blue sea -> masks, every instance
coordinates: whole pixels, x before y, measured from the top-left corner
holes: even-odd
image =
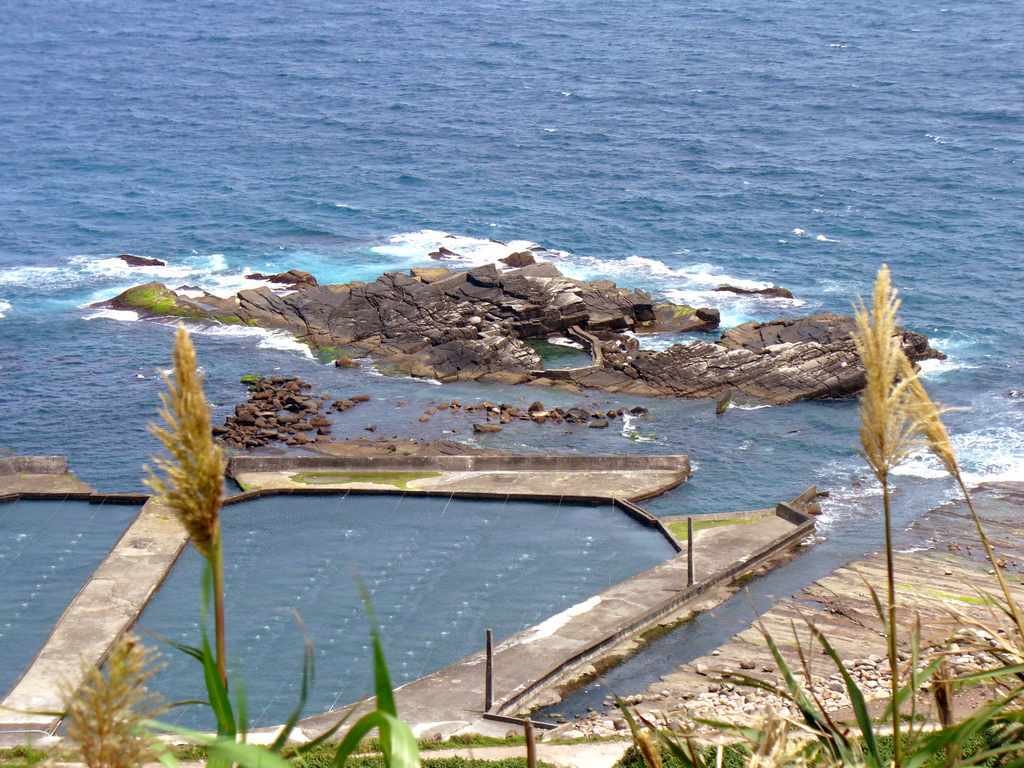
[[[231,295],[252,271],[308,270],[325,282],[343,282],[422,264],[441,243],[460,254],[462,264],[482,263],[533,242],[552,250],[559,268],[575,277],[614,279],[665,298],[721,308],[724,325],[825,311],[847,312],[883,262],[890,263],[904,299],[902,319],[949,356],[925,365],[927,387],[948,407],[953,438],[970,479],[1024,479],[1024,401],[1009,394],[1024,387],[1024,330],[1019,316],[1024,283],[1024,17],[1017,2],[760,3],[491,1],[445,3],[165,3],[102,1],[5,4],[0,65],[0,448],[19,453],[66,453],[78,475],[104,491],[140,489],[143,465],[157,449],[145,426],[154,419],[173,327],[88,306],[149,279]],[[756,507],[797,493],[811,482],[831,492],[820,528],[828,565],[877,545],[877,491],[858,455],[854,401],[733,409],[716,419],[713,404],[465,384],[447,386],[324,365],[287,334],[229,327],[195,327],[196,342],[219,419],[246,395],[238,377],[246,372],[296,374],[337,396],[371,393],[371,403],[336,417],[334,436],[396,435],[461,440],[499,449],[690,453],[696,471],[690,484],[648,504],[659,515]],[[429,405],[449,399],[649,406],[652,416],[605,431],[523,424],[479,437],[455,417],[416,418]],[[897,493],[901,525],[952,492],[936,463],[920,452],[899,471]],[[796,301],[750,299],[712,291],[722,282],[751,286],[778,284],[793,290]],[[132,269],[116,258],[122,252],[163,259],[167,267]]]

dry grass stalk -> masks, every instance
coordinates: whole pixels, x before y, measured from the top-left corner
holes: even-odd
[[[660,749],[655,736],[654,737],[649,729],[641,729],[635,735],[634,740],[647,768],[662,768],[662,763]]]
[[[173,355],[174,377],[164,376],[168,391],[160,396],[163,404],[160,415],[166,426],[151,425],[150,430],[159,440],[171,458],[156,458],[154,462],[160,474],[149,471],[146,482],[164,503],[172,509],[188,532],[193,544],[208,559],[219,531],[219,512],[222,500],[225,461],[221,449],[213,442],[209,409],[203,390],[203,379],[198,369],[194,347],[185,328],[179,325]]]
[[[1024,618],[1010,590],[1001,565],[974,505],[973,500],[964,480],[949,434],[942,420],[943,410],[935,404],[914,372],[910,363],[904,358],[904,374],[907,379],[912,402],[913,418],[925,438],[928,448],[940,461],[950,476],[956,481],[970,512],[977,532],[1001,589],[1007,610],[1013,620],[1020,638],[1024,642]]]
[[[888,655],[891,678],[891,700],[895,703],[900,684],[897,644],[896,604],[891,505],[889,478],[890,471],[911,452],[917,433],[910,382],[917,377],[906,378],[906,357],[901,345],[896,318],[900,305],[887,264],[879,270],[874,286],[872,306],[870,310],[861,303],[856,310],[856,328],[853,337],[866,373],[866,381],[860,404],[861,421],[860,436],[866,460],[882,486],[887,577],[888,618],[887,625]],[[894,705],[892,715],[895,767],[901,767],[900,712]]]
[[[223,682],[227,684],[226,639],[224,597],[223,563],[220,533],[220,513],[226,464],[222,451],[213,441],[209,408],[203,389],[203,378],[198,369],[194,347],[186,330],[178,326],[173,354],[174,377],[164,376],[168,391],[160,396],[163,404],[160,415],[166,426],[150,425],[151,432],[160,440],[171,459],[157,457],[154,461],[160,474],[149,471],[146,481],[161,501],[174,511],[198,550],[210,563],[213,579],[216,659],[218,671]]]
[[[115,645],[103,670],[92,665],[84,671],[83,681],[77,690],[69,687],[65,689],[67,736],[76,746],[84,763],[90,768],[134,768],[155,757],[153,738],[143,729],[143,722],[156,716],[162,711],[161,699],[147,690],[147,684],[155,672],[155,654],[147,649],[133,635],[125,635]]]

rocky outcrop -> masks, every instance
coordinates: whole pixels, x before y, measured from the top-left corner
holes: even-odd
[[[579,281],[564,277],[552,263],[542,262],[505,270],[494,264],[456,272],[442,268],[415,269],[410,273],[386,273],[373,282],[336,285],[297,284],[284,296],[266,287],[242,291],[228,300],[205,293],[194,299],[155,283],[131,289],[103,305],[146,312],[288,330],[318,350],[330,350],[336,360],[369,357],[396,371],[448,382],[465,380],[552,385],[648,395],[720,399],[727,395],[782,404],[803,399],[847,397],[861,390],[865,377],[851,335],[853,318],[828,314],[759,324],[750,323],[727,331],[720,339],[679,344],[659,352],[643,350],[632,332],[711,330],[718,327],[718,311],[655,302],[642,291],[621,288],[609,281]],[[567,334],[588,340],[595,365],[571,370],[543,370],[542,359],[526,341]],[[902,330],[902,343],[912,361],[940,356],[922,335]]]
[[[794,299],[794,296],[790,290],[776,286],[760,289],[754,289],[746,288],[730,285],[722,285],[714,289],[719,292],[728,292],[741,295],[755,295],[770,298]]]
[[[299,270],[292,269],[285,272],[274,274],[264,274],[259,272],[245,275],[246,279],[257,280],[294,286],[316,286],[319,284],[315,277],[309,273]]]
[[[166,262],[159,259],[138,256],[130,254],[120,254],[118,258],[130,266],[139,267],[161,267],[166,266]]]
[[[620,288],[608,281],[583,282],[564,277],[551,263],[538,263],[504,271],[493,264],[462,271],[416,270],[411,274],[387,273],[370,283],[357,282],[341,285],[298,284],[292,293],[283,296],[266,287],[242,291],[228,300],[208,294],[191,299],[155,283],[125,292],[106,304],[114,307],[289,330],[317,349],[332,348],[347,358],[371,356],[398,371],[445,381],[476,380],[522,383],[530,380],[543,361],[525,340],[565,334],[575,324],[592,330],[615,332],[657,325],[652,299],[643,292]],[[156,311],[154,306],[169,308],[167,312]]]
[[[605,367],[563,372],[559,379],[584,387],[594,387],[607,391],[692,398],[720,398],[729,394],[769,403],[783,404],[805,399],[843,398],[856,394],[864,387],[865,375],[851,335],[854,325],[852,317],[825,314],[793,320],[745,324],[725,332],[719,341],[675,345],[662,352],[637,351],[618,355],[605,352]],[[943,355],[930,347],[926,337],[909,331],[900,331],[902,345],[909,358],[914,362]]]
[[[224,425],[213,427],[214,437],[234,448],[252,449],[279,442],[292,446],[300,446],[327,441],[332,429],[331,421],[323,414],[329,408],[339,412],[344,412],[369,399],[365,394],[331,402],[330,398],[310,395],[311,385],[297,378],[285,377],[266,378],[247,376],[242,379],[249,387],[249,400],[237,406],[232,414],[225,419]]]

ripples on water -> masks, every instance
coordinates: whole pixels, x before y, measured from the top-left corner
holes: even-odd
[[[114,0],[101,6],[61,2],[8,8],[0,51],[0,134],[9,150],[0,161],[0,446],[25,453],[65,452],[83,478],[108,491],[140,488],[141,465],[155,447],[144,426],[154,415],[171,328],[82,307],[145,279],[228,293],[253,284],[243,275],[300,267],[329,282],[364,278],[422,261],[441,242],[477,263],[530,241],[552,248],[559,267],[577,277],[607,276],[670,298],[720,306],[726,324],[826,310],[845,312],[886,260],[904,291],[906,324],[933,337],[950,358],[925,370],[932,392],[958,410],[949,419],[965,467],[974,480],[1024,475],[1024,404],[1005,395],[1024,380],[1024,339],[1018,318],[1024,229],[1019,212],[1024,113],[1018,87],[1024,19],[988,1],[937,7],[903,0],[885,5],[738,2],[726,9],[695,3],[595,4],[497,2],[446,8],[406,0],[381,7],[264,3],[253,14],[220,5],[148,7]],[[462,384],[444,388],[321,366],[285,335],[216,328],[196,337],[218,418],[245,394],[237,378],[247,372],[298,374],[339,395],[370,391],[376,402],[338,417],[334,435],[393,434],[461,439],[507,449],[690,453],[698,470],[690,484],[650,503],[657,513],[716,511],[755,506],[798,492],[811,481],[834,492],[821,527],[839,558],[875,545],[863,503],[874,492],[857,456],[853,403],[815,403],[714,414],[709,403],[647,401],[653,416],[624,430],[567,430],[517,423],[498,435],[474,437],[465,422],[415,418],[437,399],[625,405],[632,399]],[[949,491],[928,459],[920,456],[898,478],[902,519],[906,520]],[[717,283],[785,285],[798,302],[766,301],[713,293]],[[167,259],[167,268],[131,270],[112,257],[124,251]]]
[[[317,679],[307,712],[316,713],[356,701],[372,691],[367,618],[356,587],[356,578],[364,582],[379,616],[390,669],[397,686],[480,650],[488,626],[499,641],[675,554],[665,539],[613,507],[515,501],[495,502],[395,495],[264,498],[227,508],[224,513],[226,585],[231,656],[244,680],[254,723],[266,725],[284,721],[298,697],[304,631],[315,644]],[[141,628],[182,642],[195,643],[201,558],[190,548],[139,620]],[[201,682],[192,659],[172,657],[153,685],[171,700],[196,699]],[[201,712],[183,713],[183,722],[202,724]]]

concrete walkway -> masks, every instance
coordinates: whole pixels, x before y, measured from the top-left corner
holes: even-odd
[[[51,715],[30,714],[34,712],[53,712],[63,710],[63,686],[77,687],[84,666],[101,663],[120,634],[132,625],[150,597],[159,586],[187,541],[187,534],[172,513],[157,502],[152,500],[147,503],[90,579],[65,610],[45,644],[22,677],[0,705],[0,742],[6,732],[53,731],[59,722]]]
[[[235,478],[244,490],[264,490],[285,489],[326,490],[363,489],[391,491],[402,490],[460,493],[483,493],[514,497],[553,496],[592,496],[638,500],[658,495],[684,482],[688,476],[688,470],[645,469],[604,471],[599,469],[571,470],[437,471],[430,477],[410,478],[408,472],[381,470],[366,472],[347,470],[327,470],[316,473],[292,470],[236,473]],[[312,474],[318,475],[315,483],[301,480]],[[365,474],[366,479],[351,479]]]
[[[16,456],[0,458],[0,497],[10,494],[55,493],[84,494],[91,493],[93,488],[79,479],[69,470],[66,458],[59,456]]]
[[[908,641],[919,619],[923,646],[946,643],[954,632],[974,621],[990,627],[997,618],[979,596],[984,593],[1002,597],[964,503],[953,502],[926,513],[898,540],[895,561],[899,634],[902,652],[908,652]],[[800,660],[793,628],[795,622],[801,644],[812,651],[812,672],[826,690],[835,679],[836,667],[823,658],[809,634],[805,620],[811,620],[829,639],[842,659],[851,667],[866,671],[868,697],[883,702],[887,688],[886,635],[867,587],[869,583],[884,602],[886,590],[885,556],[876,553],[839,568],[791,597],[779,601],[760,618],[793,669],[800,669]],[[746,673],[780,684],[770,650],[756,627],[752,626],[732,638],[710,654],[673,669],[643,692],[639,710],[681,721],[713,710],[715,719],[747,719],[760,713],[764,706],[745,690],[730,695],[715,678],[720,672],[750,670]],[[1019,604],[1024,605],[1024,483],[1000,483],[979,487],[973,498],[998,556],[1003,560],[1012,593]],[[841,684],[821,694],[839,717],[852,717]],[[964,712],[984,700],[976,690],[963,693],[957,705]],[[953,656],[954,664],[968,662]]]

